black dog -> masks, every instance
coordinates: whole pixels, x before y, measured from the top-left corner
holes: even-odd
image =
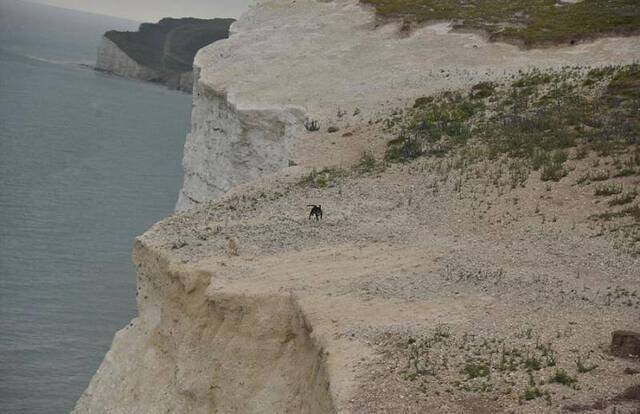
[[[322,209],[320,205],[308,205],[308,207],[312,207],[312,208],[309,215],[309,219],[313,218],[311,217],[315,215],[316,221],[322,219],[323,213]]]

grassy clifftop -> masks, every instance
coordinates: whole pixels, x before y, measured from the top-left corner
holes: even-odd
[[[479,29],[487,32],[492,40],[504,40],[530,47],[563,43],[572,43],[605,35],[628,35],[640,32],[640,8],[637,0],[585,0],[579,1],[557,0],[375,0],[360,0],[364,3],[373,5],[380,16],[387,18],[397,18],[418,22],[445,20],[455,21],[458,28],[469,29]]]
[[[215,41],[229,37],[229,26],[234,22],[234,19],[215,19],[207,20],[191,18],[174,19],[166,18],[155,24],[149,23],[141,24],[138,32],[131,32],[109,31],[104,35],[112,41],[129,56],[141,65],[162,71],[177,72],[191,71],[194,57],[199,49]]]

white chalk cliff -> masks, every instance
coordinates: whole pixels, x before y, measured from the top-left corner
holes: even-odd
[[[266,413],[330,413],[332,405],[322,350],[310,336],[312,330],[294,298],[288,295],[234,293],[230,291],[214,292],[209,285],[210,274],[174,263],[166,251],[143,237],[135,244],[134,260],[138,268],[138,288],[137,295],[139,316],[116,335],[111,349],[75,409],[76,413]]]
[[[131,79],[153,82],[161,82],[165,84],[170,88],[190,93],[193,87],[193,72],[187,72],[177,73],[169,75],[164,74],[159,71],[140,64],[130,57],[119,46],[103,35],[97,54],[95,69],[101,71]]]
[[[176,209],[183,211],[159,223],[135,242],[134,261],[138,269],[138,317],[116,335],[109,351],[73,413],[314,413],[351,412],[357,362],[371,356],[361,343],[351,339],[359,327],[399,326],[408,321],[431,326],[442,320],[474,324],[497,299],[481,292],[435,299],[426,296],[413,302],[377,297],[370,301],[358,288],[372,280],[382,280],[390,274],[407,274],[407,268],[429,275],[442,267],[442,258],[455,249],[460,257],[475,256],[481,247],[487,255],[501,253],[482,238],[486,232],[465,244],[456,231],[465,218],[440,207],[438,219],[420,216],[422,210],[387,215],[399,202],[395,183],[374,196],[377,206],[357,201],[326,217],[321,226],[310,226],[307,221],[290,219],[307,204],[295,190],[279,189],[278,195],[234,195],[227,192],[287,168],[292,160],[302,165],[315,156],[333,162],[341,157],[326,151],[300,154],[299,144],[313,145],[332,124],[363,123],[392,108],[445,88],[457,88],[533,66],[592,65],[629,62],[640,56],[638,38],[603,39],[574,47],[524,51],[512,45],[488,43],[475,34],[449,33],[447,24],[415,28],[408,36],[400,32],[398,23],[379,25],[372,10],[353,0],[260,0],[233,25],[231,37],[200,50],[195,59],[192,129],[187,137],[184,152],[184,182]],[[106,42],[100,51],[116,70],[148,75]],[[538,275],[540,261],[529,246],[514,236],[513,245],[520,243],[525,261],[517,263],[517,274]],[[548,313],[549,318],[565,317],[607,325],[598,310],[568,309]],[[322,133],[306,133],[305,119],[319,120]],[[415,245],[390,245],[411,232],[417,232]],[[351,186],[351,194],[363,194],[376,186]],[[524,319],[533,308],[504,308],[509,315],[520,309]],[[429,232],[419,232],[419,220],[431,220]],[[337,206],[346,196],[336,190],[332,197]],[[546,266],[555,270],[559,255],[550,257]],[[256,210],[255,203],[264,199],[273,204]],[[238,257],[234,245],[237,238],[243,251]],[[349,120],[335,114],[348,110]],[[617,272],[613,264],[601,272]],[[204,203],[222,198],[221,204]]]
[[[103,35],[98,51],[96,63],[96,69],[132,79],[136,79],[146,81],[151,81],[160,77],[160,73],[153,69],[141,65],[131,58],[112,41]]]
[[[509,44],[487,42],[476,34],[450,33],[447,23],[417,28],[407,37],[397,24],[378,25],[372,10],[361,6],[357,0],[318,1],[306,0],[291,2],[279,0],[261,0],[232,25],[230,38],[215,43],[199,51],[194,62],[196,70],[192,131],[187,137],[184,156],[184,181],[176,210],[184,210],[195,204],[218,198],[232,187],[287,167],[289,159],[293,158],[292,145],[304,131],[304,118],[319,119],[324,129],[339,110],[353,111],[357,107],[362,117],[371,116],[385,104],[400,105],[418,97],[440,90],[461,87],[533,67],[547,68],[568,65],[592,65],[628,62],[640,55],[640,46],[635,38],[608,38],[576,46],[526,51]]]

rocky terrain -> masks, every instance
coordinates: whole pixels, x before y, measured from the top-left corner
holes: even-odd
[[[512,413],[565,412],[636,413],[640,408],[640,361],[625,348],[611,348],[612,331],[639,331],[640,309],[640,159],[638,106],[640,41],[637,37],[609,38],[573,46],[526,50],[502,43],[490,43],[475,34],[450,33],[447,23],[414,28],[408,34],[400,21],[381,24],[373,9],[350,0],[328,2],[263,0],[232,26],[232,36],[200,51],[196,57],[193,127],[185,146],[185,182],[178,205],[181,211],[157,224],[135,241],[134,260],[138,268],[138,317],[117,334],[112,347],[74,412],[79,413],[173,412],[178,413]],[[323,220],[309,218],[309,204],[323,205]]]
[[[229,37],[229,26],[233,23],[234,19],[215,19],[207,20],[191,18],[174,19],[166,18],[156,23],[143,23],[137,32],[110,31],[105,33],[98,51],[96,69],[125,77],[164,84],[171,88],[191,93],[193,86],[193,59],[199,49],[211,43]]]

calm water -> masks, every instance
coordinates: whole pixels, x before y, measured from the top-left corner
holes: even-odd
[[[190,96],[166,90],[157,86],[106,76],[67,62],[93,60],[97,38],[74,39],[81,47],[68,48],[70,40],[61,37],[58,43],[52,40],[55,36],[48,32],[41,43],[32,32],[22,44],[19,32],[13,31],[9,42],[0,36],[0,179],[0,413],[64,413],[70,411],[100,363],[116,331],[135,315],[135,277],[130,255],[134,237],[172,211],[181,181],[181,153],[190,115]]]

